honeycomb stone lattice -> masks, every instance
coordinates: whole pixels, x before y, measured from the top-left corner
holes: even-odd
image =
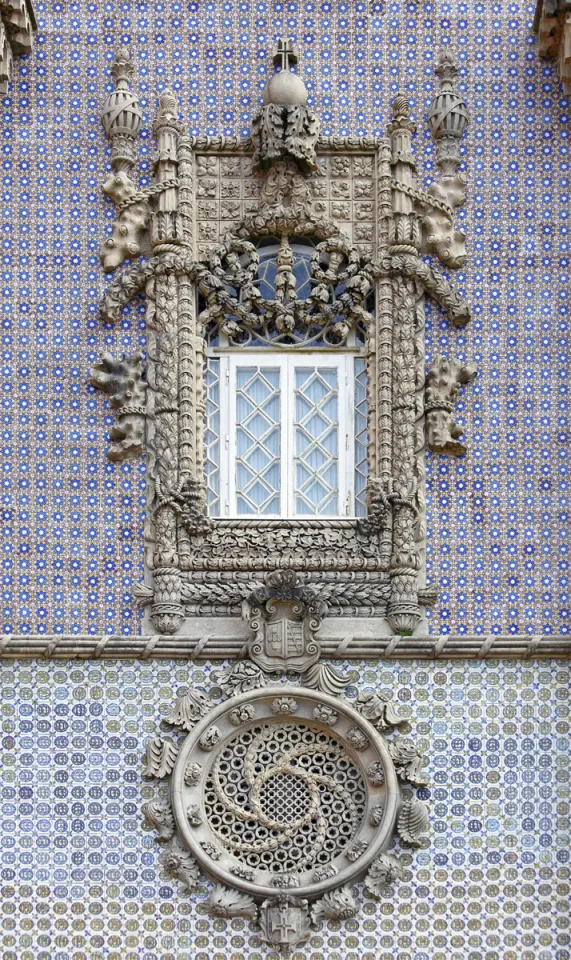
[[[358,830],[364,815],[366,790],[362,775],[339,740],[314,725],[274,722],[244,730],[229,741],[217,759],[206,782],[205,804],[207,821],[216,837],[227,851],[252,867],[266,869],[274,873],[306,870],[313,864],[325,864],[341,853]]]
[[[217,883],[237,888],[258,900],[275,894],[276,885],[294,887],[296,895],[314,900],[344,883],[358,881],[393,837],[400,797],[396,772],[384,738],[347,702],[307,688],[287,688],[297,704],[295,715],[275,714],[273,706],[284,687],[268,687],[234,696],[217,707],[191,731],[181,745],[171,779],[171,797],[178,841],[198,862],[203,872]],[[215,723],[221,737],[213,749],[205,750],[201,743],[204,729]],[[357,751],[349,735],[358,727],[366,738],[367,748]],[[367,778],[367,770],[375,763],[384,769],[382,784]],[[327,724],[318,719],[323,708],[335,706],[334,718]],[[189,822],[187,811],[197,805],[202,809],[202,820]],[[184,772],[197,763],[201,775],[190,783]],[[370,818],[372,808],[382,807],[383,815],[377,822]],[[237,727],[238,715],[246,719]]]

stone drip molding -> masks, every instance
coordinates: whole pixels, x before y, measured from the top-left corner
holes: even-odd
[[[245,657],[248,639],[209,635],[197,638],[181,635],[174,637],[157,634],[152,636],[104,634],[92,635],[30,635],[5,634],[0,637],[0,659],[89,660],[105,659],[120,660],[224,660]],[[355,635],[342,640],[320,639],[321,654],[325,658],[343,660],[516,660],[571,659],[571,635],[492,635],[482,636],[448,635],[402,637],[398,635],[374,638]]]

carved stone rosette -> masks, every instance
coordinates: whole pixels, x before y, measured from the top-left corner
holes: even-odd
[[[102,119],[111,143],[112,171],[103,188],[117,206],[117,219],[100,252],[104,270],[113,271],[123,259],[141,258],[113,279],[106,291],[101,312],[112,321],[139,292],[146,296],[146,370],[132,357],[101,359],[91,381],[109,394],[117,416],[109,456],[119,461],[145,450],[148,458],[148,515],[146,527],[145,585],[139,592],[150,611],[144,627],[166,635],[194,629],[198,618],[210,616],[224,632],[242,607],[274,571],[292,571],[327,605],[328,628],[347,613],[367,619],[371,630],[410,636],[419,626],[428,596],[424,576],[425,524],[424,469],[426,403],[434,377],[425,373],[424,298],[433,297],[456,328],[469,321],[469,309],[437,267],[421,257],[428,252],[453,269],[464,261],[463,236],[454,228],[453,211],[465,198],[459,145],[468,121],[466,106],[456,89],[457,71],[448,53],[442,56],[436,71],[441,83],[428,117],[437,146],[438,179],[426,192],[417,186],[409,103],[397,95],[385,138],[320,138],[317,120],[306,105],[307,92],[299,75],[290,72],[298,54],[288,41],[279,41],[275,59],[281,70],[270,78],[250,139],[190,137],[177,115],[176,97],[168,90],[161,94],[153,129],[157,144],[154,181],[140,190],[130,177],[142,115],[132,84],[133,69],[126,51],[120,51],[113,72],[116,87],[106,100]],[[368,412],[368,515],[361,519],[209,519],[205,514],[205,350],[214,337],[240,351],[253,343],[269,350],[345,350],[358,334],[366,363]],[[465,449],[457,443],[433,442],[435,423],[451,400],[430,397],[426,428],[430,448],[456,456]],[[276,277],[273,297],[265,296],[260,279],[260,243],[276,243]],[[293,245],[305,237],[311,239],[310,280],[301,296],[295,276]],[[264,636],[281,628],[307,646],[307,626],[294,615],[278,628],[264,615]],[[450,417],[451,439],[457,430]]]
[[[163,862],[166,869],[192,891],[198,884],[201,873],[214,883],[208,904],[214,916],[243,916],[259,923],[262,939],[279,948],[292,948],[309,937],[312,925],[324,919],[348,919],[358,911],[352,885],[364,879],[368,893],[381,897],[402,872],[398,860],[385,852],[397,834],[405,846],[419,846],[428,823],[425,805],[410,795],[402,798],[400,784],[423,785],[423,759],[410,740],[386,734],[403,723],[388,699],[372,691],[362,694],[355,705],[322,692],[282,684],[236,693],[209,710],[204,694],[192,690],[178,699],[166,721],[183,732],[181,740],[157,735],[148,742],[145,760],[147,777],[169,778],[169,801],[148,801],[144,810],[147,823],[157,831],[157,842],[167,845]]]

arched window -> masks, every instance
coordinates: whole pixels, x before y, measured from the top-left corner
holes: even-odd
[[[258,264],[245,298],[257,318],[254,325],[227,314],[209,329],[206,380],[205,468],[207,483],[207,509],[210,517],[263,518],[355,517],[365,515],[365,492],[367,473],[367,396],[363,330],[357,319],[351,324],[335,311],[345,283],[322,282],[335,253],[319,251],[311,241],[291,242],[282,237],[280,241],[268,238],[256,245]],[[241,294],[234,287],[228,291],[233,298]]]

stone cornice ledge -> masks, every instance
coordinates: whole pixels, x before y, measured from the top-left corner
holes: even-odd
[[[452,635],[361,637],[357,634],[341,640],[323,639],[320,643],[323,657],[335,659],[408,659],[430,660],[445,659],[499,659],[517,660],[559,658],[564,659],[571,658],[571,635],[492,635],[474,636]],[[163,635],[24,635],[8,634],[0,636],[0,658],[17,659],[156,659],[219,660],[244,656],[246,652],[244,638],[207,636],[201,638]]]

